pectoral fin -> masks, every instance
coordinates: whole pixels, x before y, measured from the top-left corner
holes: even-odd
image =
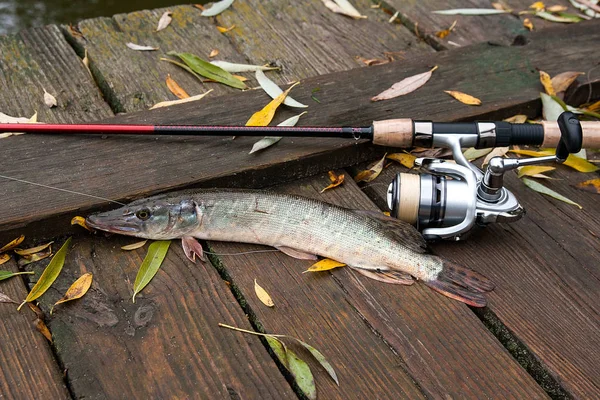
[[[182,242],[182,247],[185,254],[187,258],[191,261],[195,263],[196,261],[196,255],[201,261],[205,261],[202,245],[197,241],[197,239],[191,236],[185,236],[181,238]]]
[[[369,270],[358,268],[354,268],[352,269],[363,275],[372,279],[386,283],[395,284],[407,285],[411,285],[414,283],[414,279],[411,275],[398,271],[389,271],[373,270]]]
[[[299,250],[284,246],[275,246],[276,248],[285,254],[291,257],[299,259],[308,260],[317,260],[317,256],[314,254],[312,254]]]

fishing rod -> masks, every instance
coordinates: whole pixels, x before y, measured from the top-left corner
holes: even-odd
[[[522,166],[554,162],[563,163],[570,153],[577,153],[583,148],[600,148],[600,122],[579,121],[573,112],[563,112],[556,122],[545,121],[540,124],[524,124],[488,121],[480,122],[436,122],[407,119],[397,119],[378,121],[367,127],[288,127],[280,126],[268,127],[205,125],[124,125],[82,124],[0,124],[0,132],[18,132],[42,134],[97,134],[207,136],[259,136],[347,138],[356,140],[367,139],[378,145],[407,148],[414,147],[438,147],[451,149],[456,164],[433,158],[419,158],[415,161],[419,174],[399,173],[388,187],[387,202],[393,216],[416,226],[427,240],[444,239],[459,240],[466,237],[476,225],[484,226],[496,222],[514,222],[523,216],[524,210],[512,192],[506,189],[503,184],[504,173]],[[556,147],[556,154],[552,156],[520,159],[492,158],[484,172],[467,160],[462,153],[462,147],[486,148],[503,147],[511,145],[537,145],[547,147]]]

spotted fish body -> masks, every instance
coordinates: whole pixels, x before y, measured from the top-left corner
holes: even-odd
[[[103,230],[151,239],[172,239],[190,237],[207,240],[252,243],[273,246],[292,256],[307,258],[312,254],[342,262],[379,280],[410,284],[413,277],[424,282],[433,288],[449,296],[476,306],[485,305],[485,297],[478,292],[489,290],[494,287],[485,277],[470,270],[445,262],[441,258],[425,253],[426,245],[421,235],[409,224],[374,212],[351,210],[304,197],[259,191],[213,189],[176,192],[139,200],[117,210],[88,216],[87,222],[90,226]],[[475,286],[456,281],[465,272],[468,281],[477,280]],[[446,279],[449,271],[453,280]],[[389,275],[386,271],[400,275]],[[456,284],[457,288],[446,286]]]

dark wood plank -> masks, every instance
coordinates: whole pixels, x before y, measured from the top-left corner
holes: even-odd
[[[583,204],[583,210],[540,195],[530,190],[511,173],[506,176],[507,187],[515,194],[527,211],[524,218],[516,223],[491,226],[473,235],[467,241],[456,243],[440,242],[432,246],[436,253],[477,269],[493,279],[498,287],[489,297],[490,319],[502,323],[537,360],[529,371],[542,379],[550,392],[584,399],[594,397],[600,387],[600,375],[597,369],[600,358],[597,333],[600,328],[600,296],[600,242],[598,238],[597,195],[573,189],[571,185],[591,176],[569,171],[560,166],[558,175],[564,180],[543,183]],[[385,191],[382,186],[374,185],[365,190],[381,205],[385,204]],[[386,170],[377,181],[388,183],[400,168],[393,167]],[[549,375],[550,381],[544,378],[544,374]]]
[[[57,26],[51,25],[46,27],[26,30],[14,35],[0,36],[0,53],[2,57],[0,64],[0,110],[4,113],[13,116],[30,117],[37,111],[39,122],[58,122],[62,123],[91,121],[112,116],[110,109],[103,100],[92,78],[80,59],[68,44]],[[59,105],[51,109],[44,104],[44,89],[55,96]]]
[[[217,256],[238,291],[242,294],[251,314],[267,332],[290,334],[307,341],[322,351],[338,370],[341,385],[338,389],[324,374],[318,373],[319,390],[328,398],[368,398],[374,387],[378,387],[377,396],[383,398],[413,397],[406,389],[406,373],[416,382],[427,398],[545,398],[544,393],[465,305],[442,296],[419,284],[408,287],[382,284],[363,277],[346,268],[318,274],[302,274],[313,262],[293,259],[280,253],[263,253],[235,256]],[[377,209],[350,179],[342,186],[319,195],[319,191],[329,183],[328,177],[324,175],[284,185],[276,190],[317,198],[348,207],[373,210]],[[209,247],[219,254],[239,253],[264,248],[250,245],[211,242]],[[270,293],[275,303],[275,309],[267,309],[254,295],[254,278]]]
[[[306,79],[295,91],[296,99],[313,105],[302,121],[306,125],[368,125],[374,120],[409,116],[416,119],[451,120],[507,117],[519,111],[533,113],[539,109],[539,77],[536,67],[554,74],[567,70],[587,70],[595,64],[588,54],[596,48],[600,33],[598,21],[591,21],[564,28],[531,35],[528,45],[517,47],[501,47],[484,44],[432,56],[418,57],[410,61],[354,70]],[[314,174],[328,169],[352,164],[371,156],[365,143],[327,139],[289,139],[260,154],[247,155],[254,138],[176,138],[76,137],[23,135],[4,142],[4,157],[0,161],[0,169],[7,175],[114,199],[131,198],[162,190],[199,184],[212,185],[226,182],[228,186],[263,186],[287,179]],[[107,203],[77,195],[63,194],[8,181],[1,188],[7,206],[0,209],[0,231],[28,226],[41,235],[42,231],[57,227],[58,220],[43,226],[34,222]],[[112,122],[133,123],[217,123],[243,124],[258,107],[269,100],[261,91],[248,91],[235,96],[194,104],[189,104],[115,118]],[[440,65],[432,79],[415,93],[388,101],[371,103],[369,99],[401,78],[425,71],[433,65]],[[484,104],[479,107],[465,106],[442,92],[448,89],[461,90],[481,98]],[[319,93],[320,105],[311,100],[313,87],[322,87]],[[278,116],[277,122],[294,114],[284,109]],[[44,148],[31,144],[41,140]],[[578,51],[572,51],[575,42]]]
[[[185,259],[179,242],[173,242],[161,269],[147,288],[132,301],[132,285],[147,248],[129,252],[119,249],[123,244],[132,243],[132,238],[116,237],[107,238],[78,236],[74,238],[63,271],[50,292],[41,298],[41,307],[45,310],[59,298],[76,278],[87,272],[93,273],[94,281],[90,291],[80,300],[57,306],[49,322],[59,358],[67,370],[70,389],[76,398],[88,398],[297,398],[257,337],[228,332],[218,327],[218,322],[251,329],[246,317],[226,284],[210,264],[193,264]]]
[[[49,344],[45,337],[35,329],[36,315],[25,305],[20,312],[16,310],[17,305],[8,303],[0,303],[0,337],[4,338],[0,342],[0,362],[2,366],[0,370],[0,397],[8,399],[44,398],[59,399],[66,399],[71,398],[64,384],[61,370],[55,361]],[[18,302],[24,300],[28,294],[23,281],[19,276],[0,283],[0,292]],[[13,260],[2,265],[1,270],[18,271],[17,265]]]

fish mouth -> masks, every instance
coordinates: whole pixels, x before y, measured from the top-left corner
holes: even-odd
[[[124,222],[122,217],[117,220],[116,218],[110,216],[98,215],[90,215],[85,220],[87,225],[92,228],[112,233],[130,235],[134,235],[141,232],[140,228],[137,224],[125,221]]]

